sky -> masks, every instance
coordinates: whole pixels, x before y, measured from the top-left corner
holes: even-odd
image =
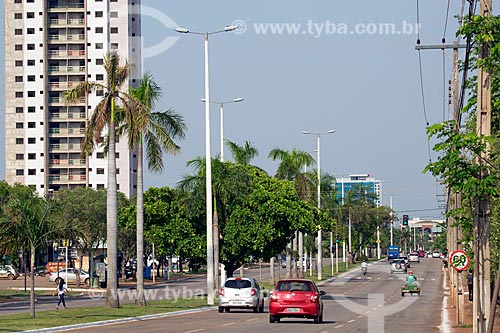
[[[444,33],[448,43],[453,41],[458,25],[455,17],[460,13],[462,1],[451,0],[447,18],[447,0],[419,0],[418,27],[416,1],[387,0],[383,1],[360,0],[352,1],[324,0],[311,2],[290,0],[260,1],[173,1],[143,0],[143,70],[152,72],[163,93],[156,110],[173,109],[184,117],[187,128],[186,138],[178,142],[182,151],[175,156],[164,155],[165,169],[161,174],[145,173],[145,186],[174,186],[183,176],[195,172],[186,167],[186,162],[199,156],[205,156],[205,108],[200,99],[204,97],[204,44],[202,35],[177,33],[174,29],[181,26],[199,32],[216,32],[228,25],[237,24],[237,31],[209,35],[210,100],[227,101],[242,97],[245,101],[224,105],[224,137],[241,145],[248,139],[258,150],[259,154],[252,162],[273,176],[279,163],[267,157],[272,148],[304,150],[316,158],[317,136],[301,134],[305,130],[312,132],[337,131],[333,134],[321,136],[321,171],[340,177],[355,173],[368,173],[372,177],[383,180],[383,204],[389,206],[389,196],[400,219],[403,214],[409,214],[411,218],[443,218],[442,188],[434,177],[422,172],[430,160],[436,161],[436,154],[430,150],[426,132],[426,119],[432,124],[448,117],[448,81],[451,77],[451,50],[445,52],[443,68],[443,52],[439,50],[421,51],[425,108],[424,112],[420,82],[418,52],[414,50],[417,37],[425,44],[440,44]],[[220,152],[220,118],[218,105],[212,104],[210,125],[212,157]],[[3,108],[0,115],[0,136],[3,137]],[[5,162],[0,164],[0,179],[4,179]],[[231,160],[230,150],[225,148],[225,160]],[[0,148],[0,156],[4,156],[4,144]],[[3,90],[0,96],[3,105]]]

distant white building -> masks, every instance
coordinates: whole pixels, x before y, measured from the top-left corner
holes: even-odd
[[[35,188],[41,195],[62,189],[80,187],[105,188],[107,184],[107,164],[102,148],[98,148],[91,156],[87,157],[81,153],[81,144],[87,120],[102,96],[102,90],[72,105],[65,105],[63,100],[64,92],[85,80],[106,82],[105,71],[102,65],[105,54],[112,50],[135,65],[135,72],[131,74],[129,85],[139,84],[141,69],[141,47],[140,43],[141,29],[141,0],[4,0],[5,74],[5,164],[6,180],[10,185],[17,182]],[[118,190],[129,196],[135,194],[136,156],[128,150],[126,140],[121,140],[117,145],[117,166]]]

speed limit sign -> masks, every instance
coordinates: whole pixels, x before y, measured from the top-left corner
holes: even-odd
[[[470,259],[466,253],[462,250],[458,250],[451,253],[449,259],[450,257],[450,263],[452,267],[456,270],[460,272],[461,271],[466,270],[470,263]]]

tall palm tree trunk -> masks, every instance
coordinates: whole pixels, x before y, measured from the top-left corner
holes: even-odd
[[[113,97],[111,101],[111,120],[109,124],[109,141],[108,164],[107,205],[107,283],[106,306],[113,308],[119,308],[119,299],[117,291],[118,282],[117,275],[117,189],[116,164],[116,149],[115,126],[114,118],[115,108],[115,101]]]
[[[144,247],[144,214],[143,183],[143,151],[142,138],[138,146],[137,157],[138,155],[137,173],[137,215],[136,220],[137,226],[136,226],[137,260],[137,266],[136,276],[137,284],[136,288],[137,292],[135,304],[139,306],[145,306],[147,305],[144,293],[143,259]]]

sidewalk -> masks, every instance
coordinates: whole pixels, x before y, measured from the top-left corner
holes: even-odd
[[[468,300],[468,292],[465,293],[465,323],[464,327],[459,327],[456,325],[457,321],[456,311],[451,302],[451,298],[445,291],[443,312],[442,321],[442,332],[447,333],[468,333],[472,332],[472,328],[473,318],[472,314],[473,312],[473,303]],[[497,309],[494,326],[493,333],[500,333],[500,311],[497,306]],[[444,277],[446,282],[447,276],[447,272]]]

